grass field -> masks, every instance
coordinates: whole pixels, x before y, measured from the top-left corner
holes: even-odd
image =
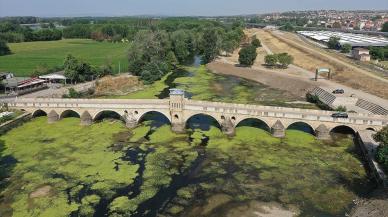
[[[109,62],[113,65],[115,72],[119,71],[119,61],[121,64],[121,71],[126,71],[128,67],[127,55],[127,51],[129,44],[102,42],[98,42],[85,39],[65,39],[67,40],[36,42],[12,43],[8,44],[13,54],[0,57],[0,71],[8,71],[13,73],[18,76],[28,76],[39,65],[45,64],[49,67],[59,66],[62,65],[67,54],[71,54],[78,58],[82,59],[96,66]]]

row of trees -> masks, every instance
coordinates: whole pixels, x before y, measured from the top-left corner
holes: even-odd
[[[170,32],[166,30],[141,30],[136,33],[133,40],[130,45],[128,57],[129,63],[129,71],[135,75],[139,76],[147,84],[152,83],[160,78],[168,72],[175,68],[177,64],[184,64],[188,59],[192,59],[197,54],[202,55],[202,60],[204,64],[210,62],[223,52],[229,53],[238,47],[241,40],[244,35],[241,26],[223,27],[205,25],[191,29],[180,29]]]
[[[270,67],[276,67],[287,68],[288,66],[289,65],[293,63],[294,58],[290,55],[287,53],[280,53],[278,54],[274,54],[266,55],[264,61],[265,59],[265,64]]]
[[[30,41],[43,41],[60,40],[62,37],[62,31],[54,28],[45,28],[38,30],[33,30],[28,27],[20,26],[22,25],[7,22],[5,23],[0,23],[0,40],[2,40],[10,43],[14,43]]]

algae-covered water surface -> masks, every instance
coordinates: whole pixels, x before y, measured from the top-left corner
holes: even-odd
[[[218,128],[211,126],[209,130],[189,129],[187,134],[176,134],[171,132],[169,124],[154,124],[159,119],[151,117],[133,130],[126,129],[124,124],[119,121],[104,121],[85,127],[80,127],[78,118],[67,118],[48,126],[46,117],[39,117],[1,136],[1,183],[0,216],[198,216],[249,216],[263,209],[255,203],[271,202],[293,214],[304,216],[343,216],[352,205],[352,201],[365,191],[370,184],[351,138],[346,137],[332,142],[318,141],[310,134],[295,130],[289,130],[285,139],[275,139],[263,129],[248,126],[238,127],[235,137],[226,137]]]

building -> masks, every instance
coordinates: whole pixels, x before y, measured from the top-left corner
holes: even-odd
[[[39,76],[39,78],[45,80],[47,84],[48,83],[62,83],[66,84],[67,79],[64,75],[64,71],[60,71],[58,72],[57,72],[45,75]]]
[[[357,60],[366,62],[371,60],[370,53],[369,55],[369,50],[364,48],[354,48],[352,51],[352,57]]]
[[[47,83],[46,85],[45,80],[37,78],[30,78],[16,77],[15,77],[3,80],[3,82],[6,94],[17,95],[21,95],[32,92],[47,88]]]
[[[335,37],[340,38],[339,44],[343,45],[345,44],[349,44],[353,47],[370,47],[368,46],[377,47],[383,47],[388,46],[388,39],[381,37],[372,36],[364,34],[358,34],[341,32],[325,31],[298,31],[297,33],[315,41],[319,42],[323,44],[327,44],[331,37]]]

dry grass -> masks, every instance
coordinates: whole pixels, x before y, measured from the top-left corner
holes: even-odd
[[[96,82],[95,93],[97,95],[121,95],[129,93],[137,90],[141,88],[143,85],[141,81],[139,81],[138,77],[134,76],[126,75],[121,75],[117,76],[107,76],[101,79]]]

